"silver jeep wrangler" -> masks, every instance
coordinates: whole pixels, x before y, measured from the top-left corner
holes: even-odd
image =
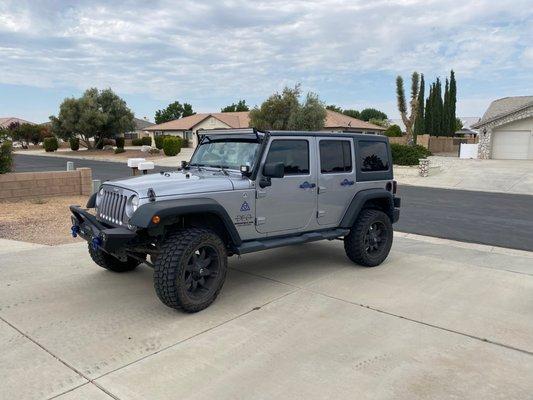
[[[189,312],[197,312],[207,307],[215,300],[223,285],[227,270],[227,257],[289,245],[328,239],[342,239],[348,259],[360,265],[373,267],[383,262],[389,253],[393,238],[392,224],[399,219],[400,198],[396,197],[396,183],[393,179],[391,152],[387,137],[346,133],[264,131],[245,130],[204,133],[189,163],[183,163],[181,169],[107,182],[89,200],[87,208],[95,210],[94,214],[78,206],[71,206],[73,236],[79,235],[89,243],[89,252],[96,265],[115,272],[129,271],[144,263],[154,268],[154,285],[157,295],[165,305]]]

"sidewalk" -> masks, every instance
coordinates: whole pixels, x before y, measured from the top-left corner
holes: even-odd
[[[398,233],[388,260],[377,268],[361,268],[346,259],[341,242],[318,242],[230,258],[228,279],[216,303],[199,314],[186,314],[164,307],[153,293],[152,270],[143,266],[128,274],[114,274],[93,265],[83,242],[3,254],[0,263],[0,392],[4,398],[45,399],[55,396],[60,400],[89,398],[100,399],[226,399],[243,398],[428,399],[448,397],[478,399],[528,399],[533,391],[533,254]]]

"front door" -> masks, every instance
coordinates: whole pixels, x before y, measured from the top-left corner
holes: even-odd
[[[353,140],[340,138],[331,139],[321,138],[318,143],[320,162],[318,180],[318,196],[317,221],[319,225],[337,226],[354,196],[355,192],[355,182],[354,151]]]
[[[257,185],[256,218],[256,228],[258,232],[265,233],[282,234],[305,229],[313,219],[316,213],[317,178],[316,173],[316,146],[314,137],[275,137],[272,138],[261,165],[266,163],[281,162],[285,164],[285,176],[281,178],[271,178],[271,185],[262,189]],[[261,171],[258,176],[258,182],[261,177]]]

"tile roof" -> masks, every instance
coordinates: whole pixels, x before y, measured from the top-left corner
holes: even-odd
[[[0,118],[0,127],[5,128],[7,128],[11,123],[16,122],[20,123],[21,124],[27,123],[30,124],[34,124],[33,122],[27,121],[19,118],[13,117],[2,117],[4,118]]]
[[[156,125],[153,125],[145,129],[149,131],[170,130],[190,130],[199,123],[211,116],[219,120],[227,125],[231,128],[245,128],[249,127],[249,112],[229,112],[225,113],[199,113],[186,117],[171,121]]]
[[[149,131],[178,130],[176,131],[186,130],[190,130],[199,123],[211,116],[219,120],[234,129],[241,128],[248,128],[250,123],[249,112],[245,111],[243,112],[211,113],[199,113],[183,118],[167,122],[157,125],[153,125],[145,129]],[[384,131],[385,128],[339,113],[326,109],[327,113],[324,129],[344,129]]]
[[[533,106],[533,96],[517,96],[513,97],[507,97],[496,100],[491,103],[486,111],[480,121],[472,125],[472,127],[477,128],[483,125],[488,122],[505,116],[520,109],[531,106]]]
[[[324,125],[324,129],[339,128],[352,129],[375,130],[384,131],[386,128],[366,122],[331,110],[326,110],[327,112],[326,120]]]

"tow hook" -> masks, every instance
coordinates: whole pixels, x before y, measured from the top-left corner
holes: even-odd
[[[102,240],[100,238],[96,237],[91,240],[91,246],[93,249],[94,250],[98,250],[99,246],[100,248],[102,244]]]
[[[78,236],[80,229],[81,228],[77,225],[73,225],[71,228],[71,234],[73,238],[76,238]]]

